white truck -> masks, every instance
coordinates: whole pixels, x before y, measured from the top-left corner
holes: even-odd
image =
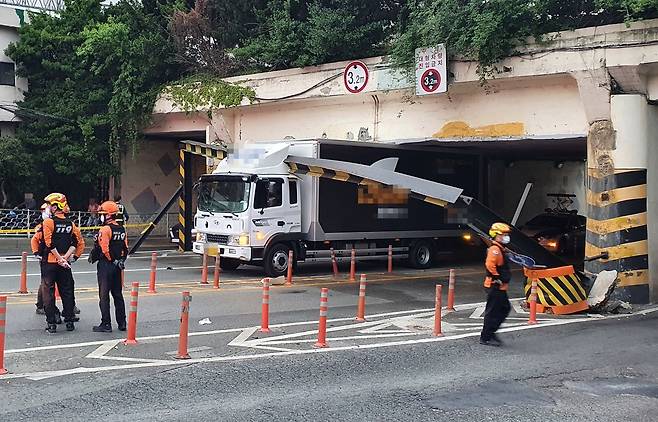
[[[449,237],[457,242],[465,232],[466,227],[446,223],[446,210],[407,196],[403,189],[382,189],[380,185],[347,183],[338,176],[333,180],[306,175],[298,176],[291,174],[286,158],[291,156],[333,160],[377,167],[461,188],[465,194],[476,197],[481,183],[478,156],[419,147],[392,146],[375,143],[321,140],[294,140],[248,145],[239,149],[220,162],[213,173],[202,176],[195,188],[198,195],[193,252],[213,256],[219,252],[221,268],[231,270],[243,264],[261,265],[268,276],[277,277],[285,274],[289,264],[288,253],[293,250],[293,262],[329,261],[332,248],[338,261],[349,260],[352,248],[356,249],[358,259],[386,259],[389,244],[393,246],[394,256],[408,259],[409,265],[415,268],[427,268]]]

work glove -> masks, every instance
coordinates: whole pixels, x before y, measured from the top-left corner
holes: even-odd
[[[114,260],[113,263],[119,270],[124,270],[125,268],[125,262],[122,260]]]
[[[69,264],[72,264],[76,262],[79,258],[79,257],[75,255],[71,255],[73,256],[70,256],[68,260]]]
[[[35,258],[39,261],[41,262],[43,258],[39,253],[34,253]]]
[[[88,263],[93,264],[92,255],[91,253],[89,254],[87,259]]]

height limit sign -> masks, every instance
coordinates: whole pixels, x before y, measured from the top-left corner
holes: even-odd
[[[447,62],[445,46],[441,44],[435,47],[421,48],[415,50],[416,76],[416,95],[426,95],[447,92]]]
[[[365,89],[369,79],[369,72],[367,66],[363,62],[357,61],[353,61],[346,66],[343,73],[344,85],[347,90],[351,93],[359,93]]]

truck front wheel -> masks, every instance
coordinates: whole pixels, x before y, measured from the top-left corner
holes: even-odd
[[[290,248],[283,244],[276,244],[267,251],[264,258],[264,268],[267,275],[274,278],[282,276],[286,274],[289,263],[288,260],[288,252]]]
[[[419,241],[415,242],[409,247],[408,258],[409,264],[412,268],[423,269],[427,269],[432,265],[434,253],[434,248],[431,242],[424,240]]]

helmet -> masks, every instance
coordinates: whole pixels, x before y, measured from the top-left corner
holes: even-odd
[[[118,213],[119,212],[119,208],[117,204],[113,201],[104,201],[100,206],[97,213],[101,214],[114,215]]]
[[[44,198],[44,200],[47,204],[51,206],[56,206],[60,210],[64,210],[68,206],[67,199],[65,195],[60,193],[51,193]]]
[[[493,238],[497,235],[507,234],[511,232],[511,230],[510,226],[504,223],[498,222],[492,225],[489,231],[489,235]]]

